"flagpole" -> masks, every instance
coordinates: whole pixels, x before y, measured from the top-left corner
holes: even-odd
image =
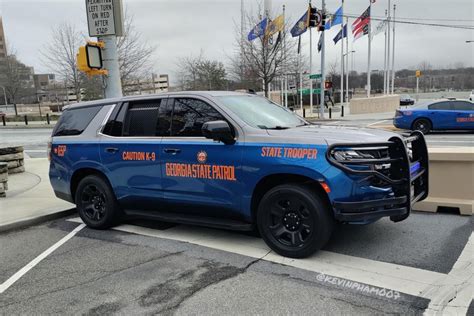
[[[312,29],[313,28],[309,27],[310,40],[310,44],[309,48],[310,52],[310,69],[309,73],[310,77],[309,81],[310,85],[310,91],[309,89],[310,95],[310,110],[311,116],[313,113],[313,80],[311,77],[311,76],[313,72],[313,63],[312,44]],[[309,0],[309,7],[311,7],[311,0]]]
[[[301,35],[299,36],[299,40],[298,63],[299,79],[300,97],[300,101],[301,115],[303,115],[303,88],[302,67],[301,48]]]
[[[325,34],[324,27],[321,33],[321,42],[322,40],[321,49],[321,77],[320,98],[320,119],[324,119],[324,106],[325,92],[324,90],[325,84]],[[322,0],[322,12],[324,16],[326,12],[325,0]]]
[[[349,31],[347,30],[348,26],[348,17],[346,17],[346,62],[345,66],[346,76],[346,83],[345,87],[346,95],[346,102],[344,103],[348,104],[349,100],[349,44],[348,37]]]
[[[286,42],[286,37],[285,28],[283,31],[283,52],[284,56],[283,65],[284,80],[285,86],[284,84],[285,91],[284,89],[285,97],[285,107],[288,108],[288,86],[287,61]],[[283,18],[285,21],[285,5],[283,5]]]
[[[370,97],[371,89],[371,69],[370,65],[371,59],[371,21],[372,11],[371,13],[372,0],[369,0],[369,14],[368,33],[368,56],[367,75],[367,95],[368,99]]]
[[[395,71],[394,65],[395,61],[395,14],[396,6],[394,3],[393,8],[393,34],[392,41],[393,39],[392,50],[392,82],[391,91],[393,95],[394,93],[394,89]]]
[[[387,95],[387,30],[385,25],[384,36],[384,95]],[[387,10],[385,10],[385,16],[387,20]]]
[[[342,17],[344,13],[344,0],[342,0],[341,7],[342,8],[341,13],[342,14],[341,19],[341,67],[340,88],[340,103],[341,107],[343,105],[344,95],[344,24],[343,17]]]
[[[390,69],[391,51],[390,46],[391,48],[391,36],[390,32],[391,16],[391,9],[390,5],[391,1],[389,0],[388,1],[388,7],[387,36],[387,93],[390,94],[390,87],[391,73]]]

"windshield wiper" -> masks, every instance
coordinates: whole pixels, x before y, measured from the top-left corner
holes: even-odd
[[[277,130],[283,130],[288,129],[291,127],[284,126],[280,126],[278,125],[273,127],[269,127],[262,125],[258,125],[258,127],[262,129]]]

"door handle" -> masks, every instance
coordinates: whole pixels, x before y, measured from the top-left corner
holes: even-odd
[[[115,153],[120,149],[113,147],[109,147],[105,149],[107,151],[105,152],[111,153]]]
[[[173,154],[174,155],[182,151],[181,150],[181,149],[170,148],[166,148],[165,150],[164,148],[164,152],[169,154]]]

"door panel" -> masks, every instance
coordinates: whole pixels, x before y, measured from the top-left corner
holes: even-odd
[[[107,124],[111,123],[112,128],[107,128],[103,130],[112,135],[104,135],[101,142],[101,156],[102,162],[108,171],[108,175],[119,203],[125,208],[150,210],[158,208],[161,204],[163,196],[162,191],[160,156],[160,144],[162,138],[159,134],[157,120],[161,99],[157,99],[144,102],[132,102],[123,106],[115,119],[110,120]]]
[[[455,124],[454,124],[456,129],[465,129],[474,130],[474,103],[468,101],[464,101],[458,100],[460,101],[454,101],[452,102],[454,110],[456,113],[455,120]]]
[[[204,138],[201,132],[202,124],[208,121],[219,120],[226,120],[221,114],[206,101],[198,98],[178,98],[169,102],[169,106],[173,105],[173,111],[171,123],[171,137],[163,137],[161,158],[164,197],[168,206],[177,212],[194,213],[205,216],[229,217],[240,218],[241,193],[243,184],[241,180],[242,174],[241,165],[242,147],[237,143],[233,145],[227,145]]]

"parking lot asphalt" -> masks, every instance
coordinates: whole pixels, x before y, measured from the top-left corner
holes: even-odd
[[[400,280],[407,273],[418,279],[447,276],[464,248],[472,231],[472,218],[446,214],[414,214],[406,221],[397,224],[382,220],[369,226],[338,226],[330,244],[313,258],[302,260],[285,259],[272,254],[255,234],[232,232],[157,222],[130,222],[115,229],[100,231],[80,227],[78,218],[65,218],[0,235],[0,293],[0,314],[29,314],[76,313],[92,315],[117,313],[124,314],[276,314],[377,314],[386,313],[409,314],[422,314],[430,305],[430,298],[423,294],[413,295],[394,289],[384,269],[391,268],[394,280]],[[16,273],[78,227],[78,232],[34,266],[6,289],[3,285]],[[355,271],[357,266],[364,265],[366,270],[352,274],[340,268],[352,266]],[[383,280],[388,280],[387,287],[383,286]],[[366,283],[357,280],[374,280]]]

